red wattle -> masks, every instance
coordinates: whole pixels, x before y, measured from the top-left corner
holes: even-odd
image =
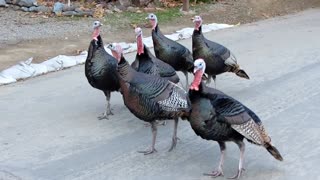
[[[97,40],[98,35],[99,37],[100,32],[99,28],[95,28],[93,32],[92,37],[93,39]]]
[[[137,41],[138,55],[140,55],[144,53],[144,47],[142,39],[142,36],[141,35],[137,37]]]
[[[201,69],[199,70],[197,70],[194,76],[194,79],[192,83],[191,84],[190,89],[193,90],[197,91],[199,90],[199,86],[201,82],[203,73]]]

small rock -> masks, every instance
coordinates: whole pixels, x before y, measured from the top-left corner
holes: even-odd
[[[0,7],[8,7],[8,5],[5,0],[0,0]]]
[[[37,1],[35,0],[20,0],[18,3],[19,6],[26,7],[37,6]]]
[[[51,9],[48,7],[44,6],[40,6],[36,7],[37,6],[33,6],[29,8],[29,11],[32,12],[51,12]]]
[[[70,6],[70,7],[66,5],[64,5],[62,10],[63,12],[68,11],[75,11],[76,7],[71,5]]]
[[[21,7],[21,10],[27,12],[29,12],[29,8],[25,7]]]
[[[118,12],[118,13],[123,12],[121,10],[116,7],[114,7],[113,11]]]
[[[76,13],[77,11],[77,16],[93,16],[93,11],[87,11],[77,10]]]
[[[66,11],[61,13],[63,14],[61,15],[68,16],[72,16],[77,15],[77,12],[73,11]]]
[[[21,7],[19,6],[13,5],[14,6],[10,6],[15,10],[21,10]]]
[[[38,12],[52,12],[52,8],[45,6],[38,6],[37,9]]]
[[[7,2],[5,3],[12,4],[18,4],[19,2],[19,0],[4,0]]]
[[[75,10],[73,11],[79,12],[84,11],[80,8],[75,8]]]
[[[108,9],[106,9],[105,12],[107,14],[113,14],[113,11]]]
[[[57,2],[54,4],[53,11],[56,15],[57,14],[61,13],[63,9],[64,5],[64,4],[60,2]]]
[[[29,8],[29,11],[32,12],[36,12],[37,7],[35,6],[33,6]]]
[[[125,6],[121,5],[118,5],[116,6],[119,10],[124,11],[128,10],[127,9]]]

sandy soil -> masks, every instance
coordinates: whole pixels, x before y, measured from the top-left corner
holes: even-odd
[[[51,18],[47,19],[40,17],[31,18],[30,14],[2,8],[0,12],[0,22],[3,22],[0,28],[0,70],[4,69],[15,64],[19,61],[28,59],[30,57],[34,57],[34,62],[40,62],[60,54],[66,54],[68,55],[75,54],[80,50],[86,50],[90,39],[91,24],[94,18],[85,18],[76,20],[56,18]],[[225,0],[215,4],[211,4],[206,7],[200,15],[202,15],[205,23],[213,23],[211,22],[221,23],[236,24],[240,22],[241,24],[283,15],[300,11],[309,8],[320,7],[320,0],[260,0],[259,3],[255,0]],[[102,32],[105,42],[134,42],[134,36],[132,28],[112,27],[107,25],[103,28]],[[184,27],[191,27],[190,17],[193,15],[185,15],[185,16],[172,22],[161,25],[161,30],[165,33],[171,33]],[[146,37],[150,35],[150,28],[143,31]]]

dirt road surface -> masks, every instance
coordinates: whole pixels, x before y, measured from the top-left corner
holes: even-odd
[[[178,135],[181,139],[173,152],[168,153],[173,127],[172,121],[163,127],[159,127],[157,144],[158,153],[146,156],[135,152],[147,148],[151,141],[150,128],[143,127],[143,122],[131,115],[124,105],[119,93],[112,94],[112,105],[115,115],[109,120],[100,121],[95,118],[105,109],[105,99],[103,93],[90,87],[84,75],[84,66],[72,68],[14,84],[0,87],[0,179],[46,180],[115,179],[184,179],[213,179],[202,175],[202,173],[211,171],[216,167],[219,157],[219,149],[216,142],[203,140],[195,135],[188,122],[180,121]],[[216,85],[219,89],[241,101],[257,113],[263,121],[275,145],[283,155],[285,162],[278,162],[264,149],[246,142],[245,163],[246,170],[241,179],[282,180],[320,179],[320,126],[319,122],[320,92],[320,9],[313,9],[296,14],[258,22],[215,32],[204,35],[227,46],[237,55],[239,63],[252,79],[243,80],[230,73],[218,76]],[[225,177],[235,174],[238,165],[239,151],[235,144],[228,142],[226,160],[224,168]],[[191,39],[179,41],[191,49]],[[134,54],[125,56],[132,61]],[[183,83],[185,78],[179,73]]]

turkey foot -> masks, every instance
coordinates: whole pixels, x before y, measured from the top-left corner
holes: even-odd
[[[236,175],[232,176],[233,177],[228,177],[228,179],[239,179],[241,176],[242,172],[246,171],[245,170],[244,168],[240,169],[239,169]]]
[[[214,177],[215,179],[215,177],[224,176],[222,169],[217,169],[219,170],[212,171],[212,173],[205,173],[202,175]]]
[[[181,140],[177,137],[173,138],[172,139],[172,143],[170,149],[167,151],[170,152],[176,147],[178,139],[179,140]]]
[[[110,115],[115,115],[110,111],[112,110],[108,111],[105,111],[102,115],[98,117],[98,120],[108,119],[106,120],[110,119],[107,117]]]
[[[154,148],[149,149],[151,150],[139,151],[137,152],[139,153],[143,153],[144,155],[148,155],[153,153],[158,151]]]
[[[151,148],[150,150],[142,151],[138,151],[138,153],[144,153],[144,155],[152,154],[153,153],[158,151],[155,149],[155,145],[157,132],[157,127],[156,123],[157,125],[156,121],[152,121],[151,123],[150,121],[151,126],[152,136],[152,141]]]

